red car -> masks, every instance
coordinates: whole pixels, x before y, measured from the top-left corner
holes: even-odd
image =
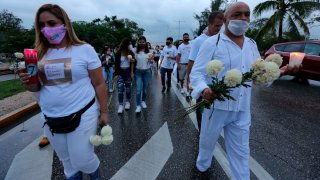
[[[283,65],[289,64],[290,52],[304,52],[305,56],[302,63],[303,67],[301,71],[297,76],[315,80],[320,80],[320,40],[309,40],[307,41],[290,42],[275,44],[266,52],[265,51],[264,57],[266,57],[271,54],[275,53],[281,55],[283,58]]]

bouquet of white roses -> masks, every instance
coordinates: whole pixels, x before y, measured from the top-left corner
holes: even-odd
[[[98,146],[102,144],[105,145],[110,145],[113,141],[112,129],[111,126],[108,125],[103,127],[102,128],[100,132],[100,135],[98,134],[94,136],[91,136],[90,139],[90,143],[94,145],[94,146]]]
[[[228,71],[224,77],[220,81],[217,76],[223,67],[222,61],[217,60],[213,60],[208,63],[207,68],[207,73],[212,76],[212,82],[208,87],[213,91],[216,96],[216,100],[220,101],[231,100],[237,100],[230,95],[231,90],[238,87],[242,86],[246,88],[251,87],[248,83],[252,81],[254,85],[255,84],[260,85],[265,85],[274,81],[279,78],[280,74],[280,70],[279,68],[282,63],[282,56],[275,54],[271,54],[266,60],[260,59],[255,60],[250,71],[245,73],[241,73],[238,69],[232,69]],[[200,101],[200,102],[185,109],[183,109],[187,111],[183,114],[183,118],[184,117],[198,109],[210,108],[213,103],[214,105],[214,100],[210,101],[204,100]]]

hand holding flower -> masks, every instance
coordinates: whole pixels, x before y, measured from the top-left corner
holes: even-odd
[[[95,146],[98,146],[102,144],[105,145],[110,145],[113,141],[112,128],[108,125],[102,128],[100,132],[101,136],[99,135],[91,136],[90,139],[89,138],[91,144]]]

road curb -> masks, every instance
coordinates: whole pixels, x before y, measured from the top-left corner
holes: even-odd
[[[39,109],[39,106],[37,102],[33,102],[29,104],[14,111],[8,114],[4,115],[0,117],[0,129],[8,125],[32,112]]]

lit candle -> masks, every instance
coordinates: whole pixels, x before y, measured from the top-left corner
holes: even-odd
[[[305,53],[297,52],[291,52],[290,55],[289,65],[290,67],[299,66],[302,64],[303,59],[305,55]]]

